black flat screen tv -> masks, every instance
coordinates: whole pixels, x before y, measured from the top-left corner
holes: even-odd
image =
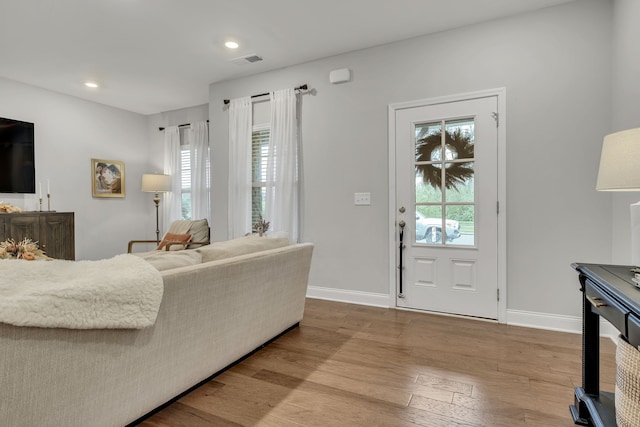
[[[4,118],[0,118],[0,193],[35,193],[34,130],[34,124],[27,122]]]

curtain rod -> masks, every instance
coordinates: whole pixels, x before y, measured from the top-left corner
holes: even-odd
[[[179,128],[182,127],[190,126],[191,124],[189,123],[184,124],[178,125]],[[159,131],[164,131],[165,129],[165,127],[158,127]],[[209,120],[206,120],[207,123],[209,123]]]
[[[308,85],[306,84],[301,85],[301,86],[294,88],[294,90],[301,91],[306,90],[308,89]],[[270,93],[261,93],[263,94],[252,95],[251,98],[255,98],[265,96],[270,95]],[[230,103],[230,100],[228,99],[224,99],[223,102],[226,105]]]

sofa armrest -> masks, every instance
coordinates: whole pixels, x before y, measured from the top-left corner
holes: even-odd
[[[154,243],[158,246],[160,242],[156,240],[132,240],[128,242],[128,246],[127,253],[132,253],[132,248],[135,243]]]

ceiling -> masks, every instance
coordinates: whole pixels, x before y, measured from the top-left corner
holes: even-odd
[[[569,2],[573,0],[226,0],[0,0],[0,76],[39,87],[142,114],[150,114],[208,103],[208,84],[254,74],[360,49]],[[237,58],[254,54],[264,58],[260,62],[232,61]],[[237,41],[241,46],[233,52],[222,45],[229,39]],[[84,86],[86,80],[96,81],[101,87],[92,90]]]

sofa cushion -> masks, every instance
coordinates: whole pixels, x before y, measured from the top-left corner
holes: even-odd
[[[192,240],[192,234],[176,234],[168,232],[164,237],[160,244],[157,248],[157,250],[163,250],[168,243],[187,243]],[[171,245],[169,250],[180,250],[186,247],[183,245]]]
[[[289,245],[289,239],[286,237],[261,237],[256,234],[242,237],[226,241],[217,242],[195,249],[198,252],[202,255],[202,263],[247,254],[282,247]]]
[[[194,250],[171,251],[159,250],[134,254],[144,259],[160,271],[199,264],[202,262],[202,255]]]

